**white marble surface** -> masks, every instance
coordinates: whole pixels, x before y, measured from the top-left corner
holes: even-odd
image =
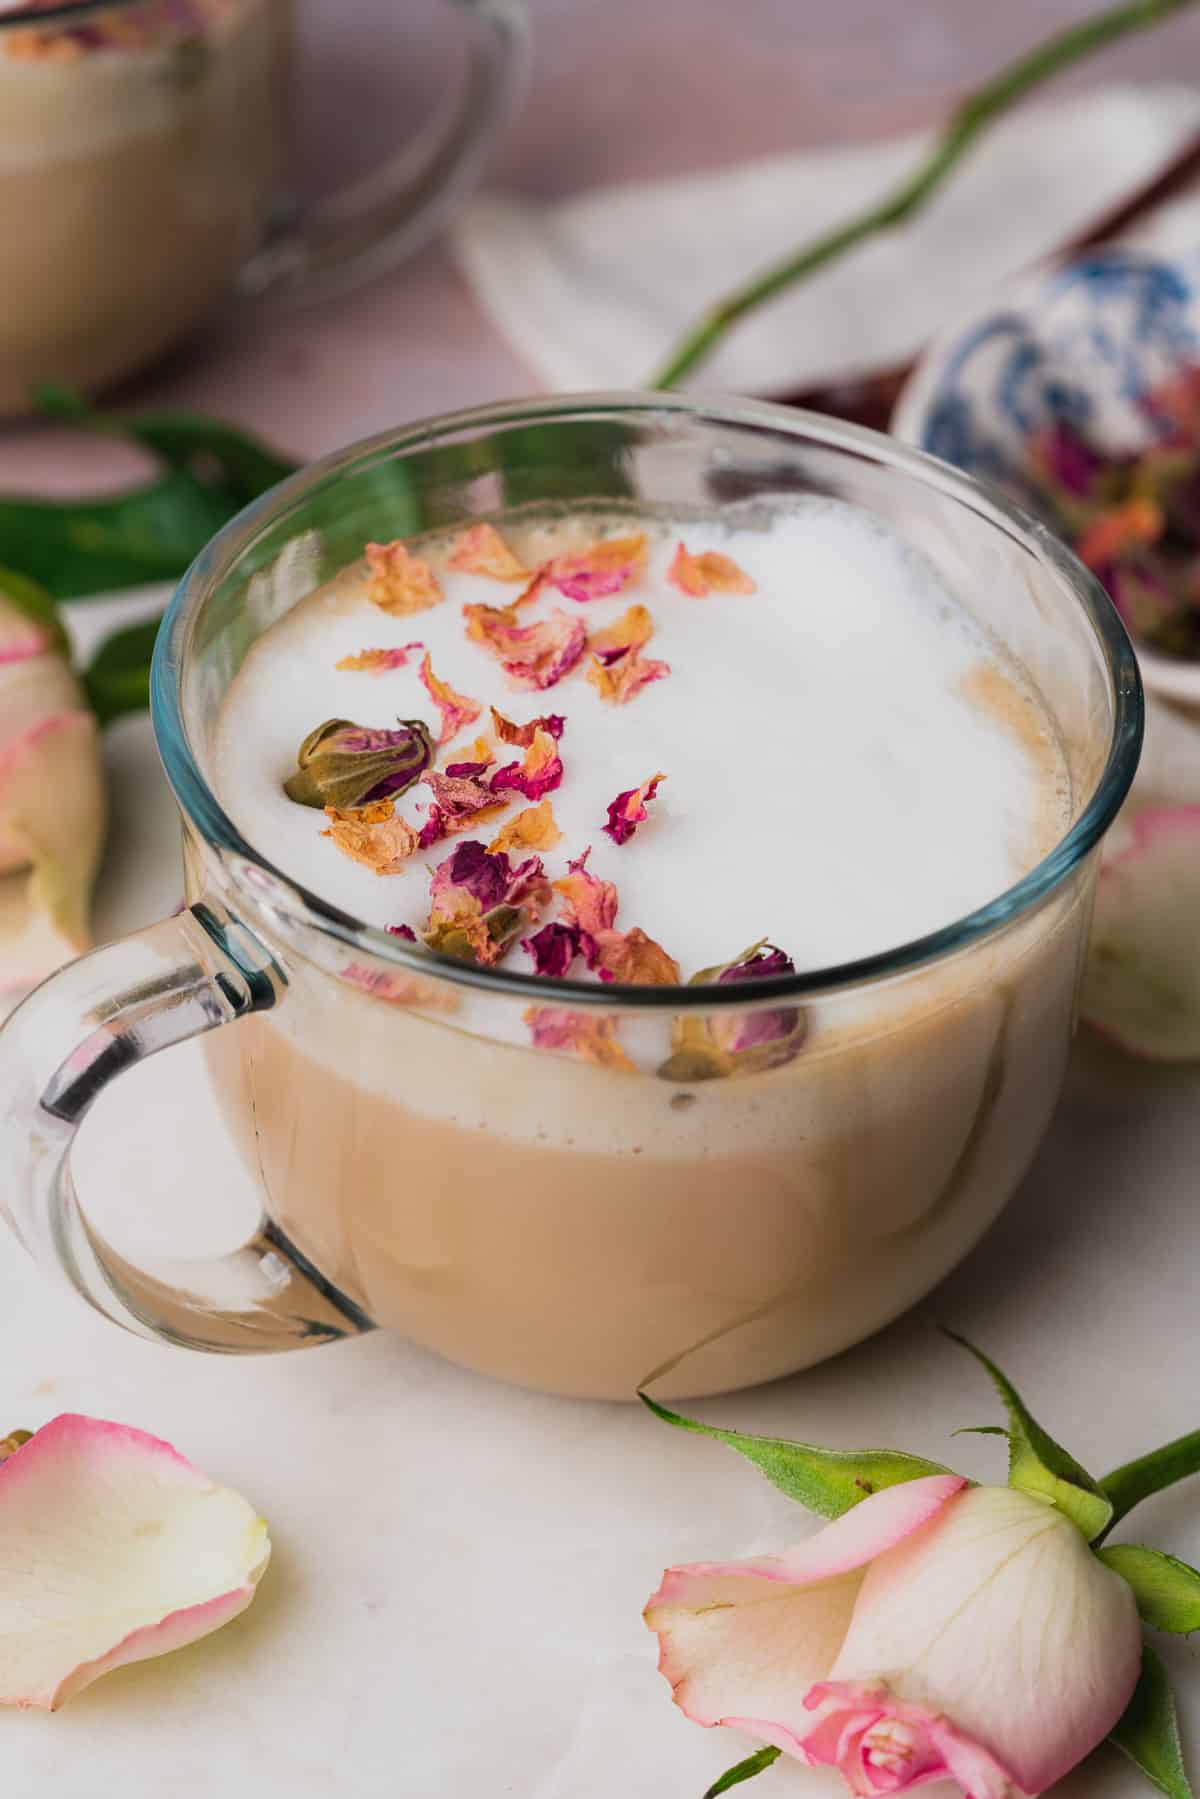
[[[64,1408],[117,1418],[165,1435],[203,1467],[246,1493],[271,1521],[276,1554],[254,1608],[216,1637],[158,1662],[118,1671],[57,1715],[0,1713],[0,1769],[13,1799],[210,1799],[214,1792],[265,1799],[692,1799],[749,1745],[688,1724],[673,1711],[638,1613],[665,1562],[780,1547],[809,1528],[805,1517],[720,1446],[670,1431],[636,1409],[542,1398],[490,1383],[382,1334],[314,1352],[257,1360],[201,1358],[128,1338],[43,1280],[9,1238],[0,1235],[0,1427],[37,1426]],[[705,1415],[737,1426],[840,1444],[897,1443],[999,1479],[1000,1446],[949,1432],[996,1416],[980,1372],[936,1333],[940,1321],[970,1333],[1007,1367],[1048,1425],[1097,1471],[1200,1423],[1195,1367],[1200,1274],[1200,1074],[1122,1064],[1082,1045],[1065,1100],[1033,1173],[992,1235],[919,1312],[859,1349],[803,1377],[703,1407]],[[80,1157],[82,1195],[106,1216],[149,1213],[152,1236],[172,1241],[176,1217],[249,1198],[247,1179],[220,1138],[195,1054],[185,1046],[130,1074],[89,1119]],[[109,733],[117,812],[99,914],[105,931],[133,927],[177,902],[175,822],[142,718]],[[1200,1561],[1200,1481],[1145,1506],[1135,1534]],[[1130,1799],[1147,1788],[1108,1750],[1057,1791],[1074,1799]],[[748,1790],[759,1799],[827,1799],[837,1779],[780,1763]],[[1185,1641],[1166,1645],[1184,1700],[1185,1731],[1200,1761],[1200,1657]],[[94,632],[112,613],[75,611]]]

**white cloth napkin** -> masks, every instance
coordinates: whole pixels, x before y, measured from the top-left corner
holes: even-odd
[[[459,215],[450,241],[483,306],[517,353],[553,389],[643,385],[696,314],[738,281],[882,194],[914,166],[931,139],[923,133],[844,149],[825,149],[765,159],[703,175],[602,189],[549,205],[498,192],[480,194]],[[865,244],[830,270],[763,309],[734,332],[702,372],[705,386],[769,394],[835,374],[902,361],[1007,276],[1069,238],[1153,176],[1200,126],[1200,90],[1176,85],[1108,88],[1026,109],[1002,122],[912,224]]]

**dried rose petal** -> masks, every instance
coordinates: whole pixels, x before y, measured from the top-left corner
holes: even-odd
[[[463,777],[481,774],[495,763],[495,754],[485,737],[478,737],[464,753],[464,760],[445,765],[443,772],[450,777]]]
[[[533,936],[523,941],[522,946],[533,957],[536,974],[543,977],[562,978],[567,974],[574,959],[581,949],[580,933],[576,928],[555,921],[545,925]]]
[[[242,1496],[214,1483],[163,1441],[119,1424],[64,1413],[0,1462],[0,1704],[52,1710],[118,1666],[157,1656],[207,1636],[246,1609],[266,1568],[271,1547],[266,1525]]]
[[[584,550],[553,558],[539,573],[541,581],[554,586],[566,597],[585,602],[609,596],[621,590],[642,571],[646,557],[647,539],[643,532],[622,538],[599,540]]]
[[[1090,493],[1105,464],[1105,458],[1089,444],[1068,420],[1060,419],[1034,435],[1029,444],[1028,453],[1032,468],[1043,484],[1075,499],[1082,499]]]
[[[469,638],[485,645],[501,658],[502,667],[515,687],[542,691],[556,684],[577,664],[586,649],[587,635],[582,622],[559,610],[527,626],[518,625],[514,609],[469,605],[463,608]]]
[[[430,771],[421,779],[433,790],[434,804],[430,810],[430,821],[436,815],[439,827],[433,836],[427,838],[423,829],[419,846],[424,848],[441,836],[474,826],[498,815],[509,802],[504,798],[498,799],[487,784],[475,776],[459,777],[438,771]]]
[[[441,1012],[452,1012],[458,1008],[458,998],[445,984],[421,979],[412,975],[351,962],[340,971],[341,978],[375,999],[400,1007],[420,1007]],[[395,934],[400,934],[400,927],[386,927]]]
[[[602,981],[634,985],[679,985],[682,978],[679,964],[638,926],[629,931],[605,930],[589,935],[584,945],[589,966],[597,971]]]
[[[398,925],[390,925],[385,927],[386,932],[408,942],[417,943],[416,932],[408,925],[403,923]]]
[[[1135,497],[1099,516],[1079,535],[1073,546],[1081,561],[1094,570],[1112,561],[1128,549],[1153,545],[1162,534],[1165,521],[1162,508],[1150,498]]]
[[[386,797],[398,797],[416,782],[433,761],[433,748],[426,725],[420,720],[400,721],[396,730],[366,728],[344,719],[330,719],[317,726],[303,741],[297,753],[298,771],[284,783],[284,791],[294,802],[316,808],[352,809]]]
[[[565,921],[592,937],[614,927],[618,904],[618,895],[615,885],[591,874],[585,865],[591,852],[589,846],[580,857],[568,863],[568,875],[554,882],[554,891],[561,895],[566,903],[564,910]]]
[[[614,704],[625,704],[646,686],[665,677],[671,673],[670,665],[664,661],[642,657],[638,651],[634,650],[615,657],[608,665],[594,657],[587,671],[587,679],[596,689],[602,700]]]
[[[620,619],[592,634],[589,640],[589,647],[602,663],[607,664],[629,652],[644,647],[653,636],[653,623],[648,609],[643,604],[635,604],[627,609]]]
[[[683,542],[679,542],[667,574],[667,580],[682,592],[694,597],[701,597],[713,592],[725,592],[747,595],[757,592],[757,583],[731,558],[721,552],[709,551],[694,555],[688,552]]]
[[[683,1082],[762,1072],[790,1062],[802,1047],[808,1027],[804,1010],[788,1006],[735,1014],[719,1013],[708,1016],[680,1015],[673,1028],[673,1054],[658,1072],[663,1078]],[[702,970],[690,979],[688,986],[747,983],[795,973],[794,963],[786,954],[763,939],[744,952],[736,961]]]
[[[395,813],[393,800],[386,799],[367,806],[343,811],[330,807],[324,809],[331,826],[320,835],[331,838],[337,848],[351,859],[372,869],[379,875],[392,875],[400,872],[419,845],[418,833]]]
[[[511,852],[529,849],[538,850],[554,848],[561,840],[561,835],[554,817],[551,800],[545,799],[538,804],[526,808],[506,823],[489,846],[489,853]]]
[[[423,643],[416,641],[401,647],[391,648],[370,648],[342,658],[335,665],[338,671],[360,671],[378,674],[405,667],[411,653],[424,648]]]
[[[530,573],[520,562],[502,535],[491,524],[483,523],[468,528],[457,537],[454,550],[449,559],[449,567],[455,570],[483,575],[500,581],[527,580]]]
[[[490,710],[495,733],[500,742],[522,748],[528,748],[539,730],[544,731],[556,740],[561,738],[565,725],[565,719],[560,715],[542,715],[524,724],[518,724],[508,719],[493,706]]]
[[[638,787],[620,793],[608,807],[608,821],[603,828],[616,844],[621,845],[634,835],[638,825],[646,819],[648,803],[654,799],[658,786],[668,777],[660,772]]]
[[[530,800],[539,800],[559,786],[563,775],[563,765],[554,740],[547,732],[537,731],[521,762],[515,762],[502,767],[491,777],[490,786],[493,792],[514,789]]]
[[[543,1007],[531,1007],[523,1014],[536,1048],[571,1052],[590,1062],[609,1068],[632,1071],[634,1067],[616,1036],[616,1021],[608,1016]]]
[[[32,1439],[33,1433],[23,1429],[16,1429],[0,1440],[0,1463],[5,1460]]]
[[[368,543],[364,551],[368,565],[367,598],[374,605],[390,615],[407,615],[428,609],[440,603],[444,596],[433,571],[425,561],[411,554],[402,540],[396,539],[386,544]]]
[[[449,743],[464,726],[475,721],[481,715],[482,707],[480,703],[459,693],[433,673],[430,656],[426,652],[419,672],[421,680],[439,712],[441,723],[438,739],[439,746]]]
[[[452,956],[489,965],[498,961],[549,901],[550,890],[540,858],[531,856],[514,867],[506,854],[490,854],[481,842],[469,841],[458,846],[434,871],[431,883],[431,910],[423,940],[428,946]]]

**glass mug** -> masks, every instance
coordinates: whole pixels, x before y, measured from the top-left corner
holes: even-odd
[[[1141,747],[1142,703],[1136,662],[1115,612],[1092,577],[1038,524],[958,472],[873,433],[772,405],[619,394],[512,403],[413,426],[341,452],[288,480],[226,527],[183,580],[159,639],[151,701],[158,744],[184,823],[189,905],[182,914],[80,959],[33,993],[0,1033],[0,1130],[12,1220],[26,1245],[109,1317],[145,1335],[225,1353],[296,1348],[387,1325],[461,1363],[541,1389],[623,1397],[652,1377],[663,1395],[713,1393],[781,1376],[846,1348],[912,1305],[966,1254],[1011,1196],[1046,1128],[1065,1072],[1100,840],[1128,789]],[[1050,855],[1006,893],[919,941],[839,967],[738,986],[607,987],[449,961],[357,922],[304,889],[242,837],[211,787],[214,726],[224,693],[251,644],[311,589],[361,554],[363,543],[522,509],[526,517],[584,500],[636,515],[706,513],[735,500],[764,520],[800,493],[836,494],[881,514],[925,555],[1037,684],[1060,730],[1072,787],[1069,829]],[[139,1267],[103,1240],[78,1207],[68,1162],[71,1140],[90,1103],[131,1063],[204,1032],[225,1120],[264,1187],[261,1228],[228,1258]],[[807,1010],[807,1037],[790,1063],[712,1080],[670,1046],[765,1008]],[[639,1064],[633,1073],[530,1047],[529,1007],[611,1016]]]
[[[5,275],[0,302],[0,414],[28,409],[36,383],[58,381],[94,390],[129,374],[183,337],[227,295],[320,294],[391,265],[423,243],[472,181],[523,83],[525,43],[523,0],[453,0],[471,36],[465,78],[445,117],[383,167],[300,215],[284,195],[288,108],[286,68],[292,0],[86,0],[51,6],[36,3],[0,15],[0,240],[5,246]]]

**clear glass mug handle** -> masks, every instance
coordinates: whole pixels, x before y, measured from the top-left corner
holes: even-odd
[[[78,1204],[70,1169],[70,1150],[79,1126],[97,1097],[125,1070],[162,1049],[280,1003],[287,990],[284,974],[256,938],[216,908],[199,902],[177,916],[86,955],[62,969],[29,995],[0,1029],[0,1209],[39,1264],[65,1278],[101,1313],[138,1334],[222,1353],[264,1352],[310,1346],[371,1329],[370,1321],[328,1283],[264,1215],[251,1240],[228,1256],[135,1267],[98,1237]]]
[[[236,290],[243,299],[320,298],[400,263],[431,237],[462,196],[474,186],[490,148],[523,91],[528,67],[528,30],[524,0],[450,0],[466,17],[471,33],[465,76],[452,110],[415,143],[406,146],[377,169],[329,197],[279,229],[242,269]]]

